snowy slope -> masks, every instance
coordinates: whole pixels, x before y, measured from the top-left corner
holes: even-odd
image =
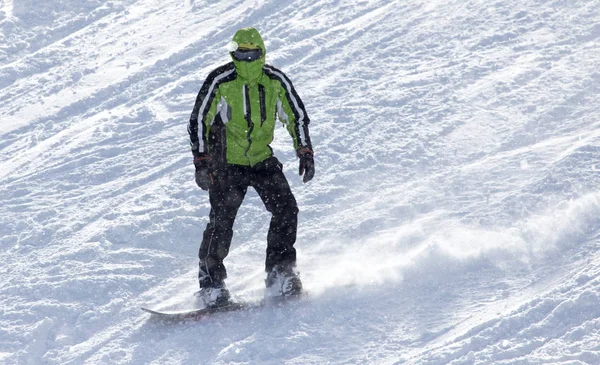
[[[47,0],[0,0],[0,241],[0,364],[600,364],[600,114],[596,109],[600,102],[600,3],[593,1],[382,1],[295,1]],[[210,69],[229,60],[225,47],[238,27],[258,27],[267,42],[267,60],[290,75],[312,118],[311,133],[316,152],[317,175],[311,183],[302,185],[289,138],[281,127],[273,145],[300,204],[299,269],[312,298],[284,307],[214,317],[204,322],[168,326],[150,322],[139,306],[166,307],[188,302],[196,286],[196,256],[209,207],[207,195],[194,185],[186,126],[199,87]],[[264,248],[269,217],[256,193],[249,192],[235,224],[236,233],[228,261],[230,290],[239,298],[256,301],[262,296]]]

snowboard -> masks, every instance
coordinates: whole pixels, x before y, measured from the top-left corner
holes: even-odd
[[[296,296],[269,298],[256,303],[248,302],[233,302],[223,306],[197,309],[183,310],[156,310],[144,307],[141,307],[141,310],[150,314],[151,318],[166,322],[172,322],[195,321],[208,317],[214,314],[239,311],[245,311],[259,309],[268,306],[281,306],[291,301],[296,301],[305,297],[306,294]]]
[[[155,310],[143,307],[140,309],[151,314],[151,318],[153,318],[168,322],[178,322],[190,320],[199,320],[212,314],[228,312],[246,310],[253,308],[257,308],[263,305],[239,302],[231,303],[223,306],[206,308],[185,310],[169,311],[165,311]]]

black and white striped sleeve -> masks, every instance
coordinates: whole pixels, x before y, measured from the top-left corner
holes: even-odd
[[[213,102],[220,83],[224,82],[236,77],[235,71],[235,67],[232,62],[218,68],[211,72],[203,84],[197,96],[190,118],[188,126],[188,131],[190,138],[190,143],[192,152],[196,157],[202,153],[207,153],[207,135],[209,127],[206,118]]]
[[[265,65],[264,71],[270,78],[278,80],[281,84],[285,92],[285,97],[282,106],[278,106],[278,113],[286,119],[289,117],[286,109],[290,109],[293,119],[289,121],[288,127],[294,139],[296,149],[303,148],[312,150],[312,146],[309,134],[309,125],[310,121],[304,105],[290,79],[281,71],[270,65]]]

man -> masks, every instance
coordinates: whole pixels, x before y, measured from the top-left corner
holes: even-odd
[[[302,284],[295,270],[296,256],[294,245],[296,238],[298,207],[280,164],[269,145],[273,141],[276,116],[285,124],[292,139],[299,161],[299,172],[305,183],[312,179],[315,172],[312,148],[308,131],[309,119],[303,104],[291,82],[283,72],[265,63],[266,50],[262,38],[257,30],[252,27],[238,30],[233,38],[231,53],[232,61],[212,71],[201,88],[195,103],[188,127],[196,171],[195,178],[197,185],[204,190],[208,190],[211,207],[209,222],[204,232],[199,252],[199,277],[200,291],[195,294],[205,306],[209,307],[227,304],[230,296],[224,282],[227,276],[223,261],[229,250],[233,233],[232,229],[237,212],[249,187],[253,187],[272,216],[267,239],[266,266],[267,277],[265,281],[268,291],[281,296],[298,295],[302,290]]]

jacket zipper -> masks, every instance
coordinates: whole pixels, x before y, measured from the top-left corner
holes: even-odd
[[[265,87],[261,84],[258,85],[259,95],[260,108],[261,116],[261,121],[260,126],[262,127],[266,119],[266,104]]]
[[[248,153],[251,147],[252,142],[251,135],[254,127],[254,123],[252,122],[251,115],[251,109],[248,85],[244,85],[243,89],[245,118],[247,122],[248,129],[247,133],[246,138],[248,142],[248,146],[244,153],[249,162],[250,166],[252,165],[252,161],[248,155]]]

